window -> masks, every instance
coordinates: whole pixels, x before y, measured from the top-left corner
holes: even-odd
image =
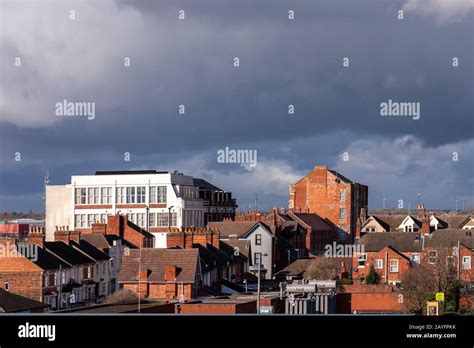
[[[145,227],[146,218],[145,217],[145,213],[137,213],[137,225],[141,227]]]
[[[382,269],[383,267],[383,259],[377,259],[375,260],[375,264],[374,268],[378,269]]]
[[[5,281],[7,282],[4,282],[3,288],[5,291],[9,291],[9,282]]]
[[[471,269],[471,257],[469,256],[463,256],[462,259],[462,269]]]
[[[123,187],[117,187],[116,190],[116,202],[117,204],[121,204],[125,203],[125,188]]]
[[[340,220],[345,220],[346,218],[346,209],[344,208],[340,208],[339,211],[339,216]]]
[[[110,187],[104,187],[102,188],[101,189],[101,204],[111,204],[112,200],[112,188]]]
[[[255,265],[258,265],[261,261],[262,257],[262,253],[254,253],[254,261]]]
[[[416,253],[414,253],[413,255],[412,253],[411,260],[411,261],[419,264],[420,262],[420,254]]]
[[[146,187],[142,186],[136,188],[137,190],[137,197],[136,202],[139,203],[145,203]]]
[[[149,213],[149,226],[151,227],[155,227],[156,225],[156,213]]]
[[[126,190],[126,203],[135,203],[135,187],[127,187]]]
[[[168,213],[157,213],[157,227],[167,227],[168,225]]]
[[[428,254],[429,263],[432,264],[436,263],[437,257],[437,250],[430,250]]]
[[[177,213],[171,213],[171,221],[170,226],[175,226],[173,227],[177,226]]]
[[[340,201],[345,201],[346,197],[346,193],[345,189],[341,189],[340,192]]]
[[[76,214],[75,217],[75,226],[76,228],[87,227],[87,215],[85,214]]]
[[[447,256],[446,259],[446,267],[450,268],[451,267],[455,267],[455,265],[454,256]]]
[[[367,259],[367,254],[360,254],[358,258],[358,267],[365,267],[365,263]]]
[[[149,191],[149,202],[152,203],[156,203],[156,186],[150,186]]]
[[[260,234],[256,234],[255,237],[255,244],[257,245],[261,245],[262,241],[262,235]]]
[[[87,203],[86,198],[86,188],[76,188],[75,191],[75,204],[85,204]]]
[[[390,272],[393,273],[398,273],[398,259],[391,259],[390,262]]]
[[[158,189],[157,193],[157,203],[166,203],[167,197],[167,193],[166,186],[160,186],[156,188]]]
[[[99,204],[99,188],[89,188],[88,191],[88,204]]]

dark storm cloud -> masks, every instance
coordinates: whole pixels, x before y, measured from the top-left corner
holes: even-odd
[[[139,1],[103,2],[92,9],[92,2],[74,3],[78,18],[71,24],[66,18],[71,5],[45,4],[39,16],[45,21],[38,27],[21,27],[11,21],[2,25],[7,33],[2,38],[2,87],[9,87],[2,95],[8,102],[2,104],[1,148],[0,153],[3,170],[0,195],[12,195],[19,184],[49,168],[58,182],[67,182],[69,175],[93,173],[97,169],[150,167],[168,170],[178,162],[193,175],[193,169],[181,163],[198,156],[204,169],[227,174],[240,168],[218,165],[215,160],[216,150],[226,147],[259,149],[259,161],[285,160],[300,175],[317,164],[338,165],[340,154],[359,139],[383,139],[389,142],[410,133],[426,149],[436,149],[448,144],[466,142],[472,139],[473,123],[472,48],[471,17],[460,22],[438,23],[431,18],[407,12],[405,21],[396,20],[396,13],[405,1],[303,1],[299,2],[241,1]],[[417,121],[379,116],[379,104],[386,99],[421,102],[421,118]],[[96,102],[96,120],[54,117],[54,104],[64,99]],[[460,181],[473,177],[469,161],[462,161],[453,170]],[[346,170],[370,184],[380,179],[346,166]],[[19,150],[24,161],[37,170],[26,170],[13,161],[13,154]],[[31,30],[43,38],[46,45],[37,45],[27,37]],[[10,63],[18,55],[24,57],[24,68],[14,70]],[[268,194],[269,202],[277,197],[286,205],[287,191]],[[27,184],[16,192],[39,192],[42,186]],[[122,65],[123,57],[131,57],[132,66],[126,70]],[[296,10],[296,21],[287,21],[288,9]],[[460,58],[460,66],[455,69],[450,65],[453,55]],[[177,11],[186,10],[186,21],[177,20]],[[342,68],[342,57],[350,57],[350,68]],[[288,116],[288,104],[295,104],[296,115]],[[132,162],[123,162],[123,152],[131,152]],[[180,103],[186,106],[185,116],[177,114]],[[241,67],[234,68],[231,61],[239,56]],[[38,4],[25,2],[22,6],[36,8]]]

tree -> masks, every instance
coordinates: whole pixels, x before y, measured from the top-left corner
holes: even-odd
[[[365,280],[366,284],[379,284],[380,280],[380,276],[375,270],[374,266],[372,265],[370,268],[369,272]]]
[[[435,284],[433,281],[433,274],[430,269],[421,265],[416,265],[408,272],[406,272],[402,280],[401,285],[402,291],[404,298],[408,300],[409,308],[410,311],[417,314],[422,314],[425,308],[427,302],[433,295],[436,290]]]
[[[304,278],[308,279],[323,280],[334,280],[338,279],[342,269],[341,268],[342,262],[344,261],[346,265],[350,263],[350,259],[340,258],[330,258],[319,256],[311,260],[311,262],[304,272]]]

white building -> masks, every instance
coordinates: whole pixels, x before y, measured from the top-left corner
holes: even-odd
[[[61,185],[46,185],[46,214],[45,218],[46,240],[50,241],[54,240],[54,232],[57,226],[69,226],[70,230],[78,230],[90,228],[93,222],[107,221],[107,215],[127,214],[130,221],[154,234],[156,243],[162,243],[164,233],[171,227],[204,227],[204,207],[203,200],[199,198],[199,188],[195,186],[193,177],[177,173],[160,172],[152,170],[143,171],[116,171],[98,172],[94,175],[71,176],[71,184]]]

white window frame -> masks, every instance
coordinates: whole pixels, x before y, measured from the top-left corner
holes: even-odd
[[[397,259],[390,259],[389,262],[389,267],[390,273],[398,273],[399,271],[399,260]],[[395,262],[395,264],[391,264],[394,262]]]
[[[365,264],[367,260],[367,255],[366,253],[362,253],[358,255],[358,268],[365,268]],[[362,266],[361,264],[362,261]]]
[[[471,256],[463,256],[462,259],[462,269],[466,269],[470,270],[471,268]]]
[[[116,204],[125,204],[126,202],[126,191],[125,187],[116,187]]]
[[[374,264],[374,268],[377,269],[383,269],[383,259],[376,259]]]
[[[346,190],[344,189],[340,189],[339,193],[339,197],[341,202],[346,200]]]
[[[343,208],[343,207],[339,209],[339,220],[346,220],[346,208]]]
[[[112,202],[112,187],[102,187],[100,188],[101,204],[111,204]]]
[[[85,188],[75,188],[75,203],[76,205],[87,204],[87,189]]]

